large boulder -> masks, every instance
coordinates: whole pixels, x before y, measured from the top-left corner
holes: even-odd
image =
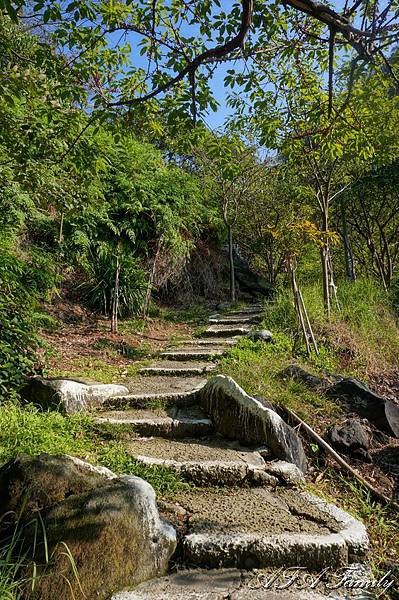
[[[368,432],[362,423],[356,419],[349,419],[340,425],[333,425],[328,432],[328,436],[332,444],[338,451],[351,455],[355,458],[359,458],[369,462],[371,459],[368,452],[370,445],[370,438]]]
[[[269,447],[274,457],[283,460],[296,464],[302,472],[306,472],[306,456],[300,439],[294,430],[275,412],[265,406],[260,401],[249,395],[231,378],[222,375],[218,375],[210,380],[199,392],[199,401],[203,409],[213,421],[216,430],[228,438],[237,440],[243,444]]]
[[[391,436],[399,437],[399,406],[393,402],[373,392],[363,383],[353,378],[343,378],[329,387],[327,394],[331,397],[339,399],[345,403],[350,410],[374,424],[377,428]]]
[[[4,465],[0,470],[0,514],[13,513],[18,512],[23,504],[25,517],[30,517],[36,512],[48,508],[72,495],[78,495],[102,486],[107,480],[117,477],[111,471],[103,467],[97,467],[73,457],[65,455],[61,456],[55,456],[44,453],[37,456],[19,455]]]
[[[166,574],[169,560],[176,547],[176,534],[174,529],[159,517],[154,489],[144,480],[132,476],[118,477],[109,471],[95,468],[80,461],[76,465],[71,457],[55,457],[44,455],[30,458],[34,475],[29,474],[29,457],[8,463],[5,480],[8,484],[8,498],[13,489],[21,489],[12,482],[21,482],[21,471],[29,485],[25,495],[20,496],[23,508],[27,497],[28,503],[19,526],[24,528],[22,537],[23,543],[19,550],[25,557],[24,574],[29,582],[34,571],[36,575],[35,586],[29,597],[35,600],[53,600],[57,598],[71,598],[91,600],[107,600],[114,592],[133,587],[151,578]],[[50,474],[51,466],[55,470],[55,475]],[[11,498],[9,506],[15,506]]]
[[[44,408],[58,408],[64,412],[69,413],[73,413],[101,406],[107,400],[112,397],[120,395],[125,395],[129,393],[128,389],[124,385],[91,383],[79,380],[73,380],[54,378],[47,379],[35,377],[30,379],[25,387],[22,391],[22,397],[26,400],[39,405]]]

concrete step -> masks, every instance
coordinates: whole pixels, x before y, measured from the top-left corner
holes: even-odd
[[[204,361],[220,358],[224,353],[228,351],[228,348],[218,347],[206,348],[193,346],[193,347],[174,348],[163,351],[159,354],[159,358],[177,361],[188,361],[197,360]]]
[[[181,507],[180,514],[185,511],[186,529],[181,542],[182,563],[210,568],[231,567],[248,569],[272,567],[302,567],[316,570],[331,566],[335,569],[364,560],[368,549],[368,539],[364,525],[342,510],[307,492],[279,487],[271,490],[265,487],[236,489],[197,489],[179,492],[173,499],[174,503]]]
[[[127,384],[130,394],[115,396],[108,399],[104,406],[110,408],[118,409],[135,408],[147,408],[150,406],[164,407],[173,405],[184,406],[190,405],[197,401],[195,397],[197,393],[206,383],[207,379],[203,377],[191,377],[185,375],[181,377],[171,377],[153,376],[139,377],[131,381]]]
[[[245,335],[250,332],[252,326],[248,325],[244,325],[220,324],[215,324],[208,327],[202,334],[203,337],[233,337],[243,335]]]
[[[164,360],[156,361],[146,367],[141,368],[139,371],[141,375],[176,376],[197,376],[206,374],[216,368],[216,365],[210,362],[201,362],[172,360],[168,360]]]
[[[185,346],[193,346],[194,344],[197,346],[213,347],[214,346],[220,347],[229,346],[234,346],[237,342],[239,340],[239,336],[235,337],[229,338],[207,338],[201,339],[203,338],[194,338],[186,340],[181,340],[178,345]]]
[[[173,470],[186,480],[196,485],[217,486],[231,486],[254,485],[278,485],[279,481],[277,477],[267,472],[267,464],[259,451],[243,447],[236,442],[221,439],[218,435],[201,440],[189,438],[178,440],[171,440],[159,438],[143,438],[134,440],[128,444],[128,448],[132,455],[146,465],[154,465],[165,466]]]
[[[211,324],[222,324],[233,325],[235,324],[240,325],[253,324],[257,323],[262,320],[262,315],[258,315],[248,316],[240,314],[235,315],[216,315],[209,317],[208,322]]]
[[[169,438],[202,437],[213,433],[213,424],[198,407],[180,408],[176,406],[171,407],[162,409],[142,409],[119,411],[106,411],[102,412],[95,418],[95,422],[108,433],[114,432],[117,434],[132,435],[133,438],[139,436],[158,436]]]
[[[322,591],[310,589],[310,583],[315,581],[317,576],[314,572],[301,570],[298,574],[298,579],[288,588],[289,578],[294,577],[294,572],[283,572],[274,580],[276,568],[271,572],[254,572],[235,569],[180,569],[178,572],[142,583],[132,591],[121,592],[114,595],[110,600],[221,600],[225,599],[234,600],[350,600],[354,598],[360,599],[359,592],[346,591],[345,595],[336,596],[324,589],[323,582],[318,586]],[[364,581],[365,571],[364,565],[359,565],[357,570],[345,574],[346,579],[349,583],[351,577],[356,591],[355,581]],[[309,589],[302,590],[297,588],[307,580]],[[370,577],[368,569],[365,576]],[[329,585],[334,585],[333,579]]]

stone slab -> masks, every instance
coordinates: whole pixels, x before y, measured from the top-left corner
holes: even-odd
[[[245,325],[241,326],[229,324],[215,324],[208,327],[203,333],[203,337],[223,337],[245,335],[251,330],[251,325]]]
[[[202,440],[191,439],[179,440],[171,440],[159,438],[143,438],[131,441],[128,446],[130,452],[141,462],[147,465],[153,465],[166,466],[176,472],[184,479],[198,485],[234,486],[251,485],[276,485],[278,481],[276,477],[266,472],[264,460],[259,453],[215,437]]]
[[[264,488],[255,488],[219,493],[210,490],[182,492],[176,499],[191,516],[188,524],[189,532],[182,540],[182,553],[186,563],[204,567],[235,567],[248,569],[268,567],[288,567],[293,566],[320,569],[333,565],[336,569],[364,559],[368,549],[368,539],[365,526],[345,512],[309,493],[281,488],[271,491]]]
[[[195,377],[188,375],[184,372],[182,376],[173,376],[175,377],[157,375],[153,376],[139,377],[131,381],[128,385],[130,393],[113,397],[104,402],[103,407],[118,409],[137,408],[146,408],[158,403],[164,406],[176,405],[179,406],[188,406],[196,403],[196,397],[200,389],[206,384],[207,380],[203,377]]]
[[[147,367],[143,367],[139,371],[141,375],[174,376],[199,376],[209,372],[215,369],[216,365],[210,362],[184,361],[161,360],[159,361],[155,361]]]
[[[243,600],[338,600],[336,593],[332,592],[327,596],[317,591],[307,590],[288,589],[280,590],[259,588],[260,584],[253,578],[248,579],[244,572],[237,569],[199,570],[183,570],[165,577],[152,580],[140,585],[133,591],[127,591],[114,595],[111,600]],[[345,600],[354,596],[343,595],[339,596],[339,600]]]
[[[170,438],[199,437],[207,435],[213,432],[213,425],[211,420],[206,418],[200,409],[195,407],[183,409],[176,407],[162,409],[142,409],[119,411],[111,411],[101,412],[99,417],[94,420],[99,425],[115,431],[122,431],[127,436],[130,432],[134,437],[141,436],[160,436]]]
[[[159,354],[159,357],[175,361],[190,361],[194,360],[201,361],[211,360],[222,356],[226,352],[226,348],[218,347],[209,348],[193,347],[183,348],[169,349]]]

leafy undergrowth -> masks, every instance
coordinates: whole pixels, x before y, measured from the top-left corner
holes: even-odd
[[[122,441],[106,441],[101,438],[89,416],[77,415],[64,416],[54,411],[43,412],[31,404],[22,407],[13,401],[0,406],[0,465],[4,463],[19,453],[34,455],[44,452],[57,455],[64,454],[70,454],[91,462],[105,466],[118,474],[129,474],[141,477],[150,482],[158,493],[173,492],[186,486],[175,473],[165,467],[149,466],[144,466],[133,458],[128,452]]]

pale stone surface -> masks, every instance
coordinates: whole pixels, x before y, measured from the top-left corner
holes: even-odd
[[[321,569],[332,565],[336,568],[364,559],[368,549],[368,537],[364,526],[347,513],[313,495],[296,491],[283,490],[279,492],[271,492],[262,488],[237,491],[230,502],[226,494],[218,498],[211,494],[208,505],[203,501],[198,504],[198,509],[194,510],[196,503],[194,498],[178,499],[181,504],[193,517],[193,525],[189,524],[189,532],[183,539],[182,545],[184,558],[190,564],[211,568],[220,567],[235,567],[248,569],[268,567],[293,566]],[[222,513],[229,515],[229,521],[223,522]],[[255,493],[259,503],[254,504],[255,497],[251,498]],[[244,506],[248,506],[246,515]]]
[[[242,485],[276,485],[278,479],[264,470],[265,462],[259,453],[236,445],[217,438],[205,440],[186,439],[181,441],[158,438],[140,438],[129,443],[129,449],[136,459],[145,464],[152,465],[166,466],[173,470],[187,480],[197,485],[223,485],[227,486]]]
[[[241,325],[243,326],[228,324],[215,324],[210,326],[204,331],[203,335],[211,337],[220,337],[245,335],[251,330],[250,325]]]
[[[170,360],[159,360],[154,362],[148,366],[140,369],[140,374],[144,375],[173,376],[191,376],[202,375],[213,370],[215,368],[215,364],[208,362]]]
[[[270,448],[275,457],[295,464],[305,473],[306,469],[306,458],[301,441],[295,431],[283,421],[277,413],[267,408],[258,400],[248,395],[232,378],[219,375],[210,380],[199,392],[199,401],[201,406],[214,423],[216,431],[229,438],[239,440],[242,444],[255,445],[265,445]]]
[[[290,589],[279,590],[257,589],[256,584],[247,581],[247,577],[238,569],[221,569],[219,570],[196,570],[182,571],[172,575],[147,582],[142,584],[132,591],[127,591],[114,595],[111,600],[241,600],[344,600],[355,597],[347,594],[338,597],[333,591],[325,595],[319,591]]]
[[[180,349],[179,348],[167,350],[163,352],[159,355],[161,358],[178,361],[200,360],[207,360],[216,359],[222,356],[226,352],[226,348],[212,348],[210,349],[198,347],[194,347],[190,348],[186,348]]]
[[[297,466],[292,463],[280,460],[278,461],[267,462],[265,468],[266,472],[273,475],[287,485],[297,485],[305,483],[305,478],[301,470]]]
[[[23,398],[40,405],[45,408],[58,408],[64,412],[69,413],[79,412],[103,405],[105,401],[111,397],[128,393],[128,389],[124,385],[108,384],[101,384],[83,383],[78,381],[65,379],[45,379],[37,377],[30,380],[22,393]]]
[[[213,432],[213,425],[211,420],[205,417],[201,410],[194,407],[180,408],[173,407],[164,409],[142,409],[119,411],[100,412],[100,416],[95,418],[96,423],[109,429],[117,431],[123,429],[124,434],[132,433],[135,437],[139,436],[160,436],[170,438],[178,438],[204,436]]]

